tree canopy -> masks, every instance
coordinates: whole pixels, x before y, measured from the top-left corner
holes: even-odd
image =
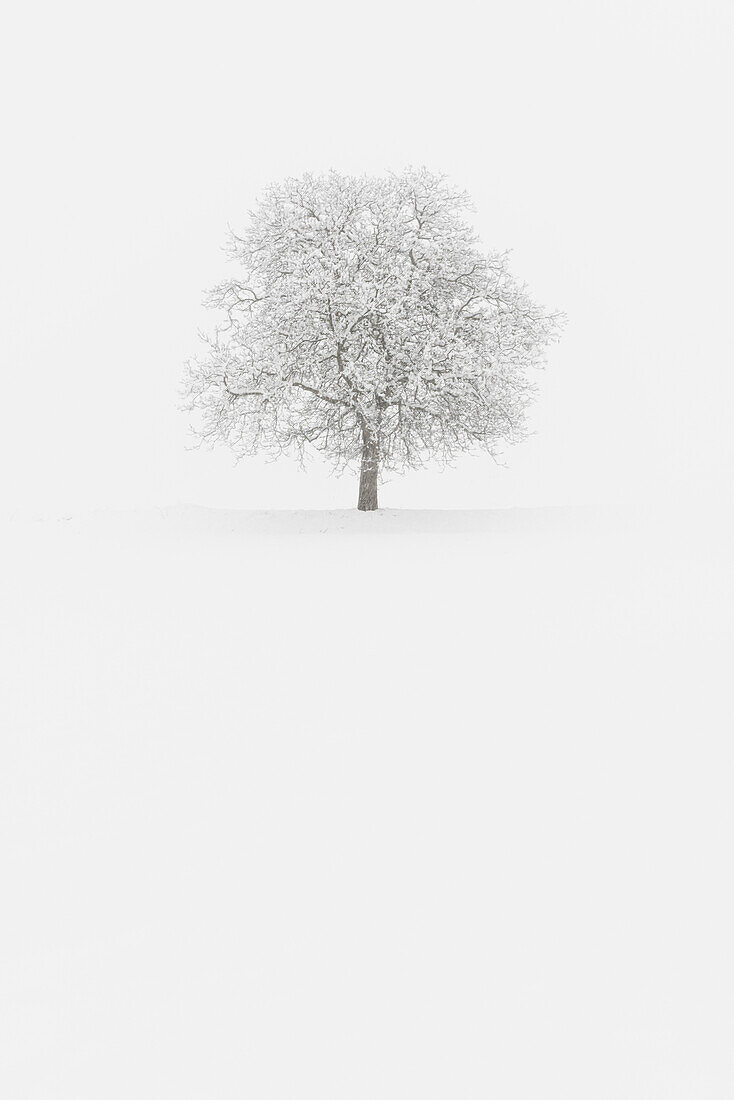
[[[206,304],[221,311],[223,320],[206,340],[206,353],[187,363],[185,405],[200,414],[196,431],[202,441],[227,443],[237,455],[294,453],[302,462],[311,448],[327,457],[338,471],[361,464],[359,508],[376,509],[378,474],[423,465],[432,457],[447,462],[460,453],[484,450],[496,457],[501,446],[519,441],[526,433],[526,411],[536,391],[532,369],[543,365],[548,344],[559,336],[562,317],[539,306],[509,272],[507,253],[484,253],[465,213],[472,209],[468,194],[454,190],[444,177],[421,168],[383,177],[308,174],[270,186],[255,207],[241,235],[231,231],[226,250],[242,271],[209,291]]]

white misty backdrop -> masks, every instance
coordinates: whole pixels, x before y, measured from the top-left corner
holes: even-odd
[[[406,1100],[723,1100],[734,1095],[731,675],[732,629],[730,259],[731,4],[649,0],[420,4],[79,4],[14,5],[2,30],[2,361],[0,643],[0,1096],[9,1100]],[[542,306],[568,314],[530,416],[536,434],[506,454],[506,470],[481,456],[387,480],[376,513],[355,511],[357,478],[218,451],[190,450],[187,417],[178,409],[183,366],[216,318],[202,307],[204,291],[236,273],[221,249],[266,185],[307,171],[381,174],[410,165],[444,173],[475,200],[474,224],[487,251],[511,249],[510,269]]]
[[[454,473],[432,471],[392,480],[382,495],[385,505],[424,507],[538,505],[679,492],[717,498],[731,453],[725,417],[731,377],[721,369],[727,307],[728,149],[724,140],[729,14],[724,4],[647,3],[461,4],[452,10],[403,4],[357,7],[276,5],[130,6],[115,16],[81,3],[13,12],[3,47],[6,149],[10,169],[3,177],[2,299],[9,321],[4,327],[3,498],[11,508],[47,509],[191,502],[232,507],[351,507],[353,481],[332,481],[323,467],[302,476],[293,464],[249,461],[235,470],[229,453],[188,454],[186,417],[176,409],[182,362],[198,350],[197,329],[214,323],[201,304],[204,291],[233,272],[222,252],[228,224],[236,229],[265,185],[286,176],[334,168],[357,175],[426,164],[469,191],[477,204],[476,226],[487,249],[512,249],[511,268],[541,303],[569,314],[563,343],[554,350],[532,421],[538,436],[508,453],[510,469],[502,473],[487,458],[466,460]]]

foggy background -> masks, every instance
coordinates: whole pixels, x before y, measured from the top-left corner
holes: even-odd
[[[426,164],[470,191],[477,206],[476,225],[488,249],[513,249],[512,269],[542,304],[568,312],[569,324],[544,376],[532,424],[539,435],[507,453],[510,469],[502,472],[486,457],[463,459],[456,471],[412,473],[383,488],[382,503],[402,507],[487,507],[613,500],[717,500],[728,491],[730,371],[726,367],[731,282],[728,115],[731,7],[725,3],[564,2],[418,5],[128,4],[116,11],[82,3],[17,5],[10,14],[2,48],[5,170],[2,179],[3,427],[1,438],[5,508],[52,511],[90,506],[170,504],[181,501],[240,508],[352,507],[357,479],[334,480],[317,464],[304,476],[292,463],[248,460],[236,469],[228,452],[188,452],[187,416],[176,409],[183,360],[198,351],[197,329],[217,319],[201,307],[202,294],[229,270],[221,251],[228,223],[236,230],[264,185],[285,175],[334,168],[355,174]]]

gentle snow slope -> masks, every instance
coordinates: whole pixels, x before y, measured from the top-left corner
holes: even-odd
[[[730,893],[731,777],[724,688],[730,657],[728,547],[666,529],[604,526],[578,513],[220,513],[178,507],[162,511],[8,523],[2,530],[7,559],[2,581],[4,697],[0,803],[3,868],[0,1091],[11,1100],[217,1100],[427,1098],[720,1098],[731,1093],[732,898]]]

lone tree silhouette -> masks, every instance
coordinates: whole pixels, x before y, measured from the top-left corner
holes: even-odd
[[[184,407],[201,413],[196,432],[202,442],[225,442],[239,455],[290,453],[303,461],[311,447],[331,459],[337,472],[360,465],[358,509],[377,509],[379,474],[423,466],[431,457],[447,462],[461,452],[486,451],[496,457],[501,444],[518,442],[526,434],[525,413],[536,391],[529,371],[543,365],[546,348],[559,334],[562,315],[545,311],[507,271],[507,253],[484,253],[462,213],[472,208],[468,195],[452,189],[444,177],[421,168],[379,178],[308,174],[270,187],[257,204],[242,237],[231,231],[226,252],[243,267],[242,277],[221,283],[208,294],[207,304],[227,314],[213,336],[203,336],[207,353],[187,363]]]

